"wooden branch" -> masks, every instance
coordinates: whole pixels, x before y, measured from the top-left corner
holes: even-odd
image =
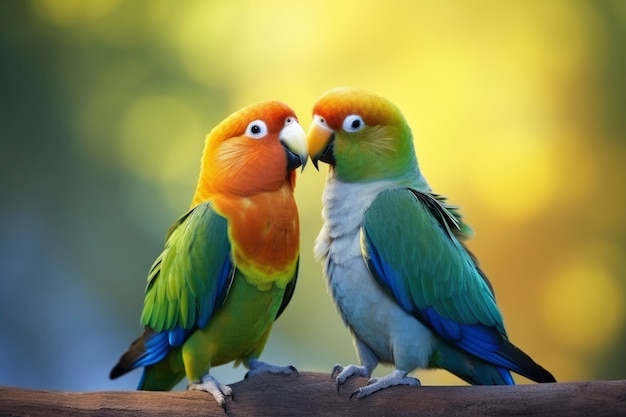
[[[352,391],[368,382],[363,378],[352,378],[338,391],[328,374],[302,373],[298,376],[260,375],[231,385],[235,399],[227,399],[225,410],[219,406],[210,394],[195,391],[161,392],[131,391],[78,393],[30,390],[0,386],[0,416],[47,416],[52,415],[75,416],[103,415],[110,416],[277,416],[293,415],[314,416],[417,415],[421,417],[434,416],[520,416],[583,416],[588,417],[626,415],[626,381],[595,381],[571,383],[538,384],[511,386],[435,386],[413,387],[400,386],[387,389],[363,399],[349,398]]]

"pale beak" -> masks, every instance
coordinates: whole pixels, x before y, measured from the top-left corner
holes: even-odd
[[[279,135],[279,140],[285,148],[287,153],[288,167],[287,167],[290,171],[301,166],[303,171],[308,159],[308,148],[306,139],[306,135],[304,130],[294,117],[288,121],[280,132]]]

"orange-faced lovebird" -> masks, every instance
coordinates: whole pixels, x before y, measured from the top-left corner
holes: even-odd
[[[432,192],[418,166],[410,127],[398,108],[385,98],[359,89],[344,87],[329,90],[314,104],[312,124],[308,132],[309,153],[316,168],[319,161],[329,164],[330,168],[322,199],[324,224],[315,243],[315,255],[322,264],[329,291],[346,325],[351,331],[360,363],[344,367],[338,364],[332,370],[338,389],[350,376],[370,377],[378,363],[390,364],[396,369],[386,376],[372,379],[353,394],[361,398],[393,385],[419,385],[419,380],[407,375],[419,368],[444,368],[471,384],[514,384],[510,370],[538,382],[554,382],[554,377],[509,341],[491,284],[463,242],[472,232],[463,221],[457,208],[447,204],[444,198]]]
[[[265,372],[297,374],[295,367],[273,365],[259,360],[273,324],[285,309],[293,295],[298,271],[299,253],[299,220],[294,194],[296,168],[304,165],[308,158],[306,136],[293,110],[279,101],[265,101],[245,107],[229,116],[215,127],[207,136],[202,156],[199,179],[190,209],[168,229],[164,248],[150,269],[141,319],[143,334],[133,342],[109,374],[113,379],[137,367],[144,367],[138,390],[170,390],[186,375],[189,389],[207,391],[223,406],[232,389],[209,374],[212,367],[233,361],[242,362],[249,370],[246,377]]]

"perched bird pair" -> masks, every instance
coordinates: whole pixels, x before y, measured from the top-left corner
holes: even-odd
[[[361,90],[347,87],[330,90],[315,103],[308,140],[293,110],[281,102],[269,101],[248,106],[225,119],[207,136],[198,184],[190,209],[168,231],[164,250],[150,270],[141,322],[145,329],[110,373],[113,379],[137,367],[145,367],[138,389],[169,390],[186,375],[189,389],[209,391],[222,406],[232,390],[209,375],[211,367],[234,361],[243,363],[250,370],[246,377],[265,372],[298,373],[293,366],[278,366],[258,360],[273,325],[291,299],[297,279],[299,252],[299,221],[294,194],[296,168],[305,165],[310,154],[315,167],[321,161],[331,165],[322,199],[324,224],[315,244],[315,254],[322,265],[328,288],[354,341],[361,365],[335,366],[332,371],[338,387],[352,376],[369,377],[380,362],[394,365],[395,370],[385,377],[372,379],[353,394],[360,398],[393,385],[420,385],[417,379],[407,375],[417,368],[444,368],[472,384],[514,384],[510,370],[539,382],[555,382],[554,377],[508,340],[491,285],[462,241],[472,233],[456,209],[432,192],[418,167],[411,130],[399,109],[383,97]]]

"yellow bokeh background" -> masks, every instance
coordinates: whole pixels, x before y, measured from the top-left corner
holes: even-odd
[[[362,87],[385,96],[399,106],[412,127],[421,168],[433,189],[460,207],[476,236],[468,243],[493,283],[511,340],[562,380],[626,378],[622,352],[626,345],[626,262],[626,224],[623,219],[626,127],[622,120],[626,94],[624,81],[626,8],[620,2],[564,1],[505,2],[489,0],[449,2],[392,0],[383,2],[343,1],[207,1],[31,0],[19,11],[28,24],[14,33],[34,30],[54,46],[53,64],[44,70],[64,96],[61,104],[67,107],[69,142],[76,155],[102,178],[123,177],[114,195],[102,197],[120,203],[119,216],[128,216],[157,248],[167,228],[166,219],[174,220],[187,209],[195,185],[204,136],[221,118],[249,103],[270,98],[284,100],[295,109],[304,127],[309,126],[313,101],[327,89],[344,84]],[[297,197],[302,225],[300,278],[294,299],[277,325],[263,357],[278,362],[293,362],[300,370],[329,371],[335,362],[353,363],[356,359],[349,335],[327,294],[319,265],[313,261],[312,245],[321,225],[321,197],[326,169],[307,168],[298,178]],[[111,299],[134,279],[134,291],[123,299],[133,315],[141,308],[143,274],[106,283]],[[461,381],[443,371],[418,372],[423,384],[457,384]],[[126,261],[146,270],[155,253]],[[126,332],[139,332],[138,317],[127,317]],[[223,378],[237,380],[242,374],[224,374]],[[116,361],[115,354],[100,361]],[[107,259],[106,247],[98,254]]]

